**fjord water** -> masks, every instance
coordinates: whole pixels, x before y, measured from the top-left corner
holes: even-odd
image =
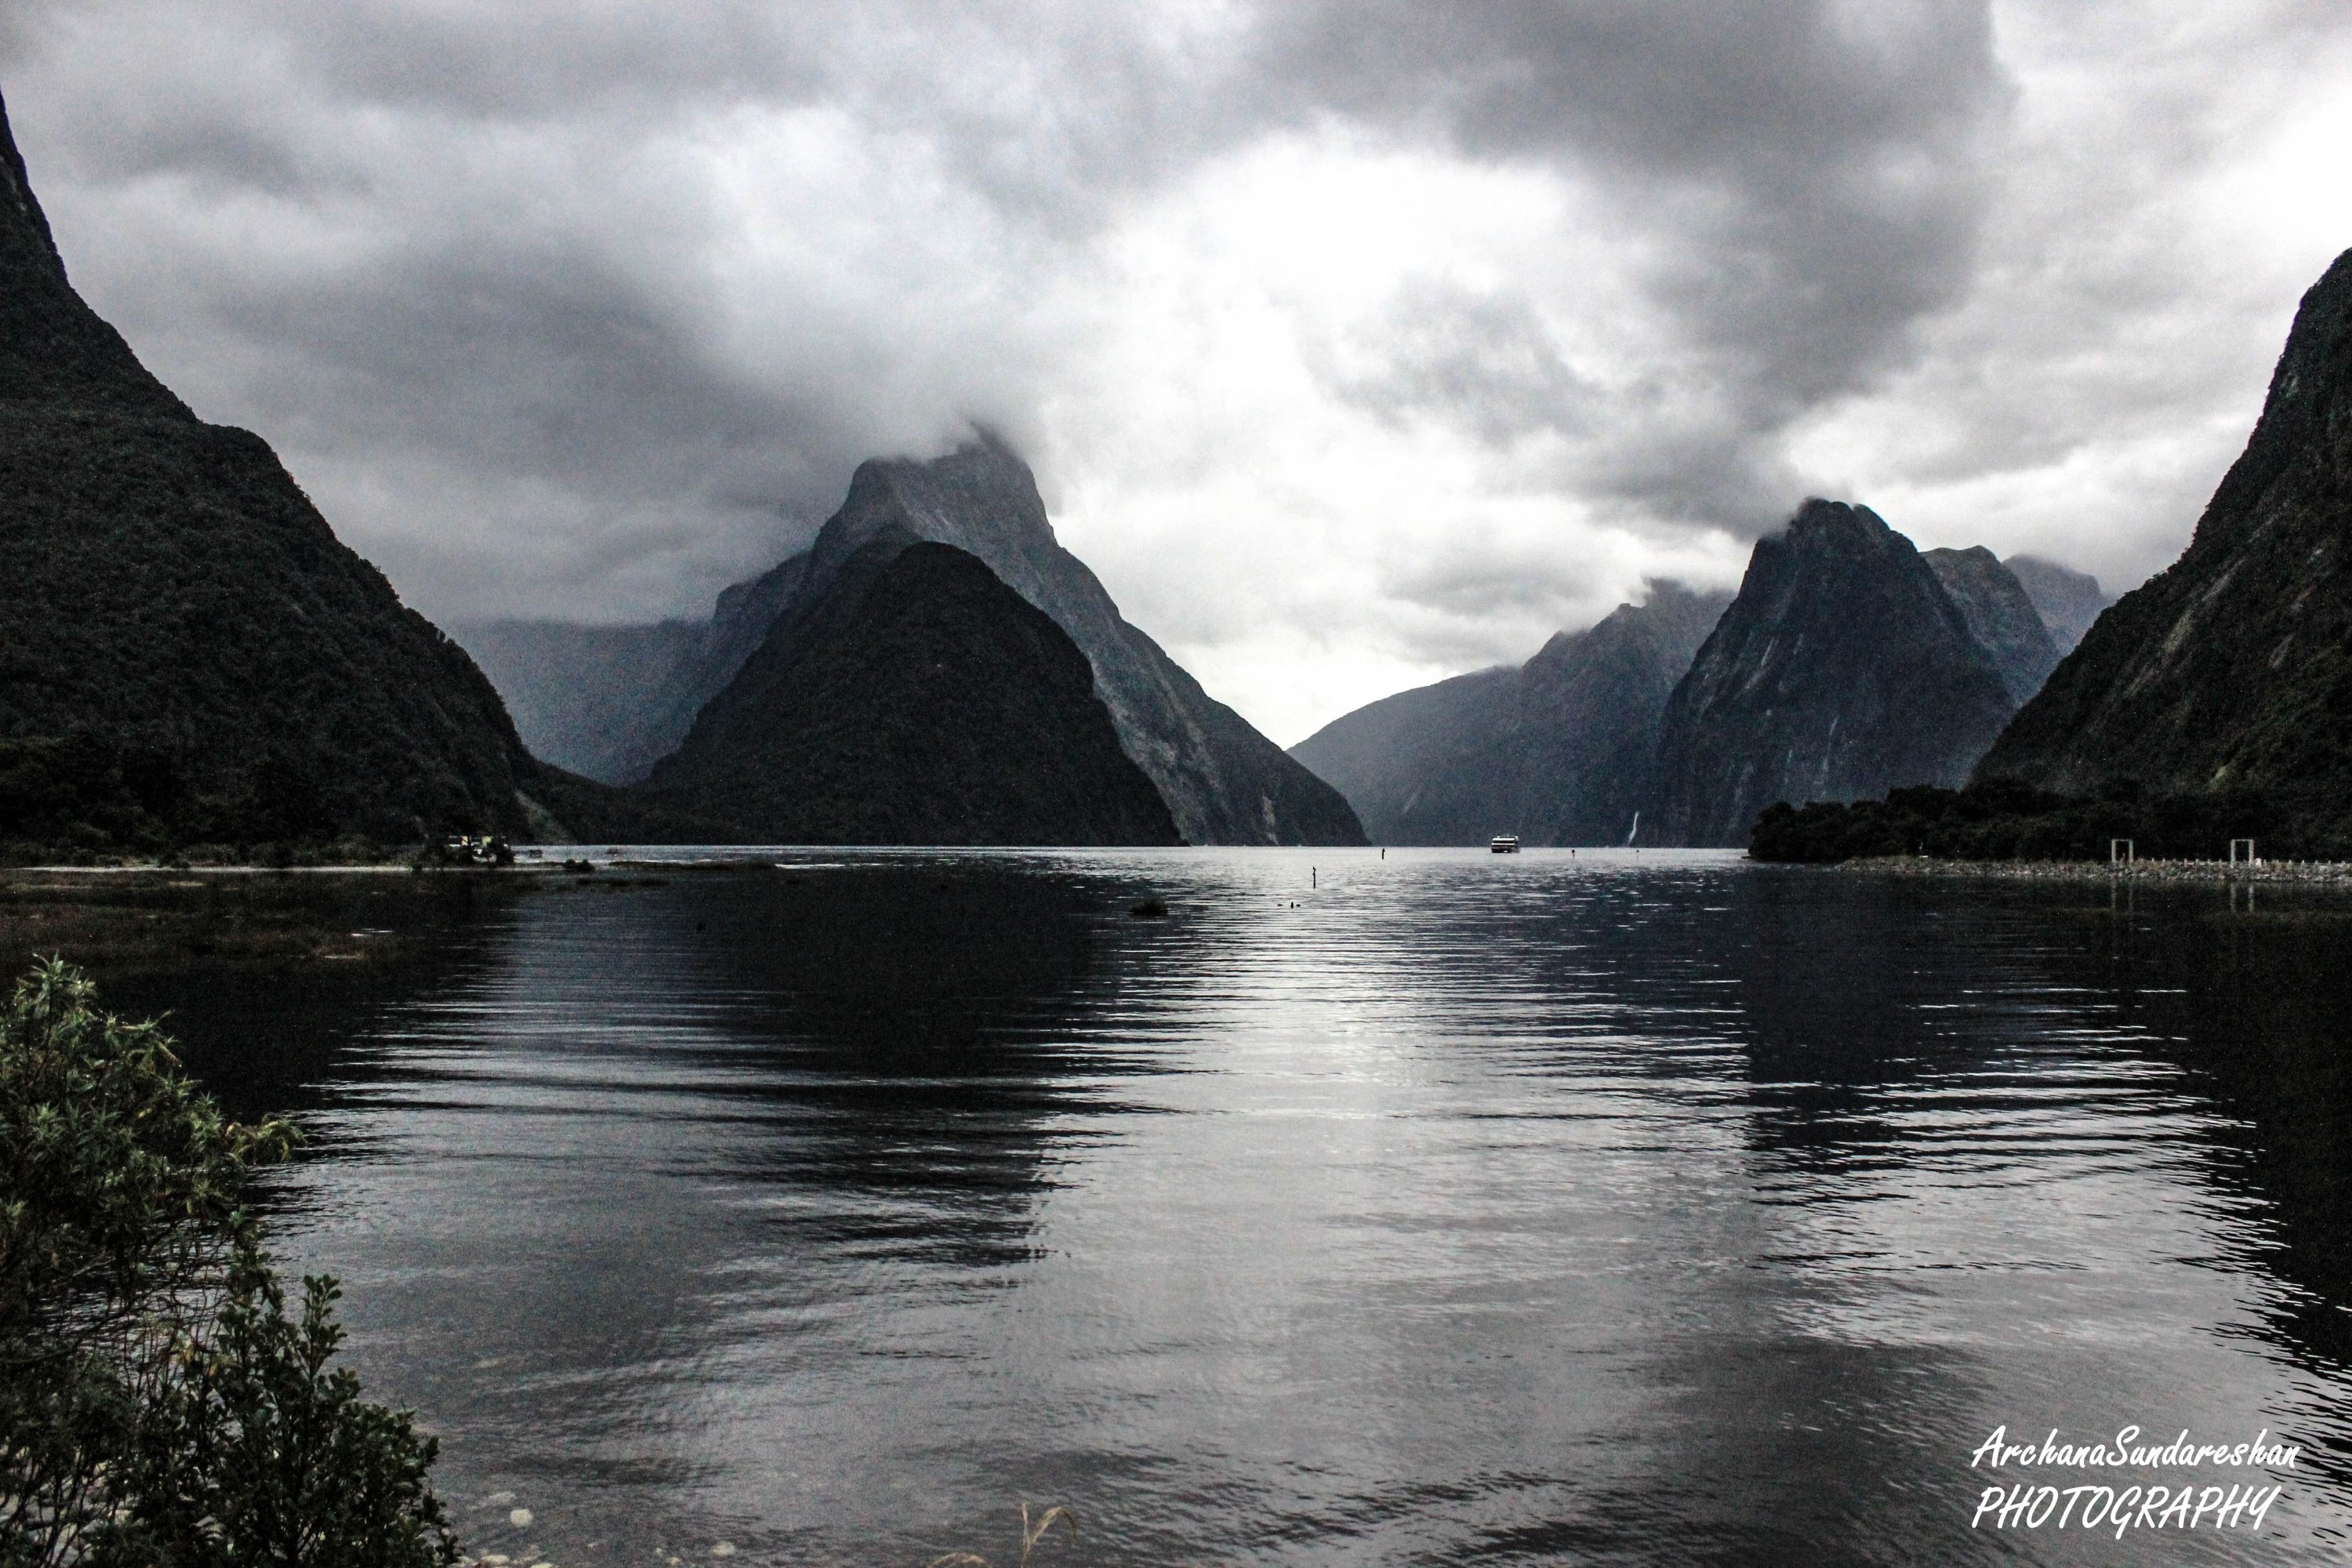
[[[424,958],[371,979],[179,975],[114,1002],[173,1007],[191,1065],[244,1110],[292,1109],[312,1142],[274,1194],[284,1260],[342,1277],[352,1364],[443,1439],[439,1479],[472,1551],[561,1564],[690,1561],[916,1564],[954,1549],[1015,1560],[1020,1502],[1070,1504],[1086,1532],[1037,1560],[1131,1563],[2219,1562],[2335,1561],[2352,1514],[2352,1215],[2341,1027],[2352,993],[2352,905],[1894,879],[1762,868],[1708,853],[1191,850],[1074,853],[776,852],[753,868],[569,879],[423,934]],[[1970,1528],[1989,1484],[2181,1484],[2281,1486],[2261,1531]],[[1970,1468],[1988,1434],[2088,1441],[2136,1424],[2152,1439],[2300,1444],[2293,1468],[2043,1472]]]

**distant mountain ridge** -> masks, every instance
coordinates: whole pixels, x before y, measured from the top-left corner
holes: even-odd
[[[2037,691],[2062,657],[2049,628],[2025,588],[2011,570],[1984,546],[1961,550],[1940,548],[1920,552],[1960,612],[1972,637],[1990,654],[2013,702],[2021,704]]]
[[[641,781],[652,761],[675,750],[702,702],[740,666],[737,659],[709,692],[687,673],[713,641],[711,624],[683,621],[608,626],[520,619],[455,623],[448,629],[499,691],[522,741],[535,757],[584,777],[617,786]],[[660,722],[660,693],[690,683],[699,693],[680,721]]]
[[[401,601],[382,574],[341,542],[258,436],[200,422],[73,291],[0,101],[0,840],[100,848],[323,840],[350,833],[400,843],[451,826],[530,834],[558,831],[535,794],[556,784],[524,750],[496,692],[462,650]]]
[[[1336,720],[1293,749],[1292,754],[1341,788],[1378,841],[1401,845],[1475,845],[1502,831],[1535,846],[1622,843],[1651,790],[1659,728],[1667,698],[1730,597],[1657,584],[1643,605],[1624,605],[1583,632],[1558,634],[1521,668],[1497,667],[1383,699]]]
[[[2095,577],[2035,556],[2020,553],[2004,558],[2002,563],[2018,581],[2042,619],[2061,658],[2074,649],[2105,610],[2116,602],[2116,596],[2106,592]]]
[[[2304,295],[2249,443],[2221,482],[2181,558],[2105,613],[1984,756],[1976,773],[2066,794],[2094,793],[2119,781],[2158,792],[2264,791],[2306,852],[2352,850],[2352,251],[2346,251]]]

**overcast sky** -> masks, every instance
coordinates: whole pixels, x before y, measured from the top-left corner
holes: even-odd
[[[1753,542],[1812,492],[1866,502],[1919,542],[2036,552],[2126,587],[2171,560],[2250,426],[2299,294],[2352,239],[2352,8],[2339,0],[1640,0],[940,4],[897,0],[0,0],[0,87],[77,284],[203,416],[264,433],[338,529],[428,615],[618,620],[705,613],[719,587],[772,564],[823,521],[861,457],[943,451],[977,420],[1004,432],[1034,463],[1059,531],[1140,626],[1279,742],[1401,687],[1528,653],[1665,576],[1730,586]]]

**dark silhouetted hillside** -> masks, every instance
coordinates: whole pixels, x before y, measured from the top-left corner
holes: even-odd
[[[260,437],[197,421],[71,289],[0,107],[0,842],[83,849],[325,839],[354,833],[397,843],[452,826],[524,833],[549,827],[526,793],[541,783],[494,690],[462,650],[400,601],[383,575],[339,542]]]
[[[2221,482],[2180,560],[2109,608],[2005,731],[1978,769],[1980,778],[2013,778],[2047,792],[2097,795],[2120,780],[2158,794],[2254,792],[2269,799],[2282,828],[2306,853],[2352,851],[2352,252],[2345,253],[2304,297],[2249,445]]]
[[[782,618],[730,685],[705,707],[683,745],[637,794],[724,826],[730,837],[772,842],[847,844],[1170,845],[1182,842],[1166,805],[1146,774],[1124,753],[1085,656],[1061,628],[965,551],[878,530],[833,572],[822,594]]]
[[[1744,846],[1759,813],[1775,802],[1850,801],[1908,784],[1958,785],[2015,708],[1992,654],[1978,642],[1964,614],[1913,545],[1868,509],[1819,500],[1807,501],[1783,532],[1758,541],[1740,590],[1668,702],[1659,750],[1655,822],[1659,842],[1704,846]]]

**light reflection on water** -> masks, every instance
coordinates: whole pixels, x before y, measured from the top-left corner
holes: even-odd
[[[2322,1562],[2343,1547],[2347,1242],[2336,1036],[2352,942],[2329,905],[2246,920],[2196,894],[2110,913],[2106,891],[1895,883],[1748,867],[1717,855],[1315,851],[770,854],[798,868],[546,890],[452,932],[434,975],[363,1006],[194,984],[173,1004],[194,1065],[242,1102],[299,1106],[315,1147],[284,1196],[287,1260],[343,1277],[353,1359],[376,1394],[413,1405],[445,1444],[439,1474],[476,1550],[627,1563],[734,1542],[743,1562],[915,1563],[953,1548],[1013,1558],[1019,1500],[1070,1503],[1087,1534],[1049,1562]],[[1996,1426],[2087,1438],[2128,1424],[2240,1441],[2264,1426],[2307,1449],[2260,1535],[1971,1531],[1971,1452]],[[236,1020],[259,1005],[310,1047],[276,1056],[240,1044]],[[500,1490],[533,1508],[527,1531],[473,1503]],[[1173,907],[1165,921],[1127,913],[1149,891]]]

